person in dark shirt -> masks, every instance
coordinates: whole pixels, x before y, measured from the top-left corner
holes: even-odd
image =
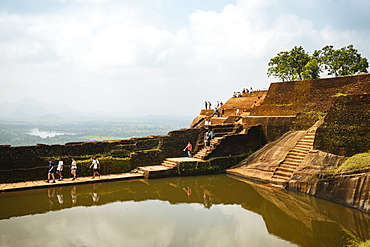
[[[52,180],[53,178],[52,183],[55,183],[54,168],[54,164],[50,159],[49,163],[48,176],[48,178],[46,182],[48,182],[48,184],[51,179],[52,177]]]

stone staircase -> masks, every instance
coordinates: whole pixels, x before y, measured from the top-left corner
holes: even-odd
[[[318,127],[311,127],[306,133],[296,144],[288,153],[284,160],[275,170],[271,178],[271,182],[277,184],[282,184],[287,181],[291,178],[298,167],[309,152],[313,149],[313,145],[317,128]]]
[[[216,146],[220,144],[222,138],[223,140],[224,136],[220,137],[215,137],[211,140],[209,148],[205,147],[204,147],[193,156],[195,158],[203,160],[214,150]]]
[[[219,126],[213,128],[214,136],[210,143],[210,148],[204,147],[196,153],[193,157],[199,159],[203,160],[220,144],[222,139],[225,139],[228,135],[232,134],[236,134],[239,133],[244,130],[242,126],[238,125],[231,124]]]

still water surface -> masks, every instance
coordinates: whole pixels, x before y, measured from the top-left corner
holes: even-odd
[[[145,247],[152,246],[203,246],[221,247],[230,246],[342,246],[346,244],[346,232],[353,232],[362,239],[370,239],[370,215],[333,203],[302,194],[278,190],[231,176],[225,175],[204,176],[147,180],[137,180],[91,184],[20,192],[0,193],[0,246],[141,246]]]

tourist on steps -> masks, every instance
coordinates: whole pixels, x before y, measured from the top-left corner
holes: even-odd
[[[192,149],[192,145],[189,141],[186,147],[185,147],[183,151],[187,151],[188,155],[188,157],[192,157],[191,153]]]

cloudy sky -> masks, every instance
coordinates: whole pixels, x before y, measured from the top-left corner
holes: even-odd
[[[173,0],[0,0],[0,102],[14,102],[25,97],[31,97],[44,102],[59,102],[85,112],[104,111],[146,115],[153,114],[168,114],[195,116],[204,105],[204,101],[226,101],[234,91],[241,91],[244,86],[256,89],[267,89],[270,83],[278,80],[266,75],[268,61],[280,51],[289,50],[295,46],[301,46],[310,53],[329,44],[337,48],[353,44],[362,56],[370,59],[370,1],[364,0]]]

